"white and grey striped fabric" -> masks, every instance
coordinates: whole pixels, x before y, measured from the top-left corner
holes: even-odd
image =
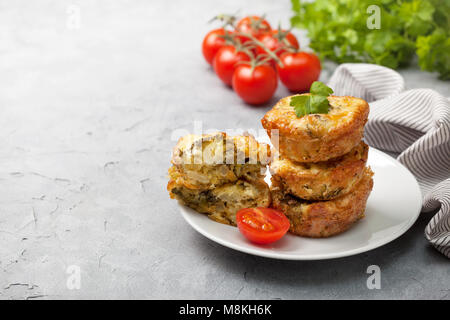
[[[399,161],[407,167],[416,177],[421,187],[424,198],[422,212],[438,211],[434,216],[425,229],[425,235],[435,248],[450,258],[450,100],[431,89],[418,89],[406,90],[403,78],[395,71],[385,67],[369,64],[342,64],[336,69],[329,82],[329,86],[334,90],[336,95],[349,95],[363,98],[369,102],[370,108],[369,120],[365,130],[365,141],[370,145],[396,156]]]

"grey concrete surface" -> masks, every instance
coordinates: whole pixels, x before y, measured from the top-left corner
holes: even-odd
[[[179,298],[198,299],[241,298],[254,299],[329,298],[388,299],[397,298],[450,299],[450,262],[427,244],[422,231],[431,216],[425,215],[402,237],[384,247],[352,257],[328,261],[302,262],[279,261],[250,256],[221,246],[201,236],[183,221],[175,201],[170,200],[165,189],[174,129],[193,130],[194,121],[202,121],[205,129],[261,129],[259,121],[270,105],[257,108],[245,106],[232,91],[221,84],[201,57],[200,44],[204,35],[212,26],[205,22],[220,12],[267,13],[272,25],[282,21],[286,26],[291,13],[289,1],[109,1],[45,1],[12,1],[0,0],[0,229],[0,299]],[[436,80],[435,75],[409,69],[402,71],[409,87],[430,87],[450,96],[449,84]],[[368,290],[366,268],[373,264],[381,266],[381,290]],[[321,79],[326,80],[335,66],[327,63]],[[74,265],[80,272],[79,290],[71,272]],[[280,86],[272,102],[288,93]]]

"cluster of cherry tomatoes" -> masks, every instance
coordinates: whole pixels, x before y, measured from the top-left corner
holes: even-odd
[[[318,79],[321,68],[320,61],[317,56],[311,53],[301,51],[298,41],[292,33],[281,28],[273,29],[264,17],[254,16],[247,16],[237,22],[234,16],[220,15],[215,18],[223,22],[223,27],[210,31],[205,37],[202,44],[202,52],[207,62],[212,65],[217,76],[226,84],[233,87],[234,91],[247,103],[257,105],[269,101],[277,88],[279,78],[284,85],[292,92],[301,92],[308,91],[312,83]]]

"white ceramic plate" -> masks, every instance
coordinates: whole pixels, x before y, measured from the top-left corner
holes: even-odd
[[[411,227],[418,217],[421,207],[421,193],[417,182],[412,174],[405,167],[392,157],[374,148],[370,148],[368,162],[374,172],[374,186],[367,203],[365,218],[356,223],[351,229],[339,235],[328,238],[316,239],[300,237],[288,234],[279,241],[269,245],[257,245],[250,242],[239,232],[237,228],[217,223],[187,207],[181,206],[181,213],[186,220],[193,228],[206,237],[220,244],[236,250],[255,255],[272,258],[291,260],[316,260],[343,257],[358,254],[374,249],[390,242],[402,235]]]

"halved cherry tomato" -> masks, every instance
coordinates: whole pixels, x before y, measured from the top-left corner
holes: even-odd
[[[213,59],[219,49],[225,45],[226,41],[223,36],[227,33],[231,33],[220,27],[219,29],[215,29],[209,32],[205,37],[202,44],[202,52],[206,61],[210,64],[212,64]]]
[[[231,86],[232,82],[232,77],[235,69],[240,61],[248,61],[251,59],[245,52],[239,51],[233,46],[228,46],[228,45],[219,49],[213,60],[213,67],[218,77],[226,84]]]
[[[269,33],[273,30],[270,25],[266,20],[261,17],[257,16],[248,16],[243,18],[237,23],[236,27],[236,31],[243,33],[248,33],[255,37],[258,37],[265,33]],[[251,39],[243,36],[239,36],[242,43],[246,42]]]
[[[264,103],[271,99],[276,90],[278,83],[278,78],[276,70],[270,65],[266,63],[266,64],[259,65],[252,68],[252,66],[244,64],[238,66],[233,73],[232,82],[233,89],[244,101],[250,104],[256,105]]]
[[[299,45],[297,40],[295,36],[291,33],[283,30],[281,35],[277,30],[273,30],[272,33],[267,33],[262,35],[258,37],[258,40],[262,42],[268,49],[275,52],[280,57],[282,53],[286,52],[286,48],[289,46],[295,49],[299,49]],[[256,49],[257,54],[264,54],[266,53],[264,49],[258,46]]]
[[[302,52],[290,53],[288,52],[281,55],[280,59],[283,66],[278,66],[279,77],[283,84],[292,92],[304,92],[309,90],[312,83],[318,79],[321,71],[321,66],[319,58],[312,53]]]
[[[239,210],[236,214],[237,225],[241,233],[252,242],[260,244],[266,244],[274,242],[284,236],[289,229],[290,223],[284,214],[271,208],[247,208]]]

